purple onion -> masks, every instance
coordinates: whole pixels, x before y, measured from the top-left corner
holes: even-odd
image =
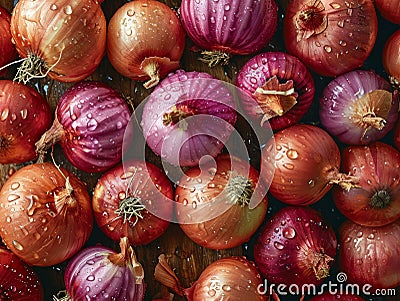
[[[143,134],[149,147],[166,162],[178,166],[196,166],[202,157],[209,156],[214,157],[219,154],[233,131],[237,116],[234,103],[234,98],[224,82],[215,79],[206,73],[178,71],[167,77],[156,87],[144,105],[141,123]]]
[[[325,88],[320,99],[320,108],[319,113],[322,126],[332,135],[336,137],[343,143],[354,145],[365,145],[383,138],[394,126],[398,118],[399,99],[397,90],[393,91],[389,82],[377,74],[373,71],[355,70],[337,77],[331,81]]]
[[[278,6],[274,0],[227,0],[223,1],[207,0],[202,1],[196,0],[183,0],[180,7],[180,15],[183,27],[192,41],[201,48],[210,51],[220,52],[221,58],[227,60],[230,54],[249,54],[257,52],[267,44],[275,32],[277,25],[277,18]],[[207,62],[212,66],[217,61],[211,60]]]
[[[56,110],[56,114],[54,122],[52,126],[41,138],[36,144],[38,154],[42,153],[54,144],[59,142],[66,157],[74,166],[86,172],[102,172],[110,168],[119,162],[122,157],[122,149],[125,130],[130,120],[131,114],[128,106],[125,101],[118,92],[105,84],[94,81],[85,81],[76,84],[65,92],[60,99]]]
[[[315,88],[313,79],[310,73],[302,62],[293,56],[282,52],[267,52],[258,55],[252,58],[242,67],[237,76],[236,85],[241,89],[251,96],[251,98],[245,97],[240,98],[244,110],[251,118],[262,126],[270,126],[274,130],[279,130],[296,123],[303,117],[310,107],[314,98]]]
[[[144,299],[145,290],[144,271],[141,265],[137,260],[136,256],[126,237],[120,239],[121,254],[102,246],[89,247],[81,251],[69,262],[64,275],[64,280],[69,300],[97,300],[95,301],[111,300],[140,301]]]

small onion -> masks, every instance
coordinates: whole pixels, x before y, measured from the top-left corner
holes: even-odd
[[[12,61],[12,60],[16,58],[17,54],[15,47],[12,42],[11,30],[10,28],[11,18],[11,14],[4,7],[0,6],[0,71],[0,75],[4,75],[4,71],[1,68]]]
[[[0,234],[7,247],[25,262],[30,265],[41,266],[49,266],[61,263],[75,254],[85,244],[91,233],[93,225],[93,219],[90,199],[85,184],[69,171],[50,163],[37,164],[27,165],[15,172],[4,184],[0,192]]]
[[[17,164],[36,159],[37,155],[35,147],[35,143],[46,130],[51,127],[52,118],[52,114],[49,106],[47,102],[35,89],[25,85],[8,80],[0,80],[0,164],[6,164],[15,163]]]
[[[144,299],[145,288],[144,275],[144,271],[126,237],[121,239],[120,244],[121,253],[117,253],[111,249],[101,246],[95,246],[86,248],[81,251],[69,262],[64,275],[64,281],[69,298],[63,298],[63,300],[98,300],[96,301],[112,300],[140,301]]]
[[[315,90],[313,78],[302,62],[290,55],[282,52],[266,52],[258,55],[249,60],[238,73],[236,83],[237,86],[253,97],[249,98],[239,98],[244,101],[243,106],[245,111],[256,121],[260,122],[262,127],[267,120],[273,130],[279,130],[298,122],[308,110],[312,103],[314,96]]]
[[[183,0],[180,7],[180,15],[183,27],[191,40],[198,46],[206,51],[202,53],[206,55],[202,60],[213,66],[220,62],[227,63],[230,55],[235,54],[241,55],[254,53],[262,49],[269,41],[272,37],[277,27],[277,18],[278,6],[274,0],[236,0],[220,1],[206,0],[202,1],[194,0]]]
[[[400,30],[398,30],[393,33],[385,43],[382,55],[382,63],[386,71],[389,75],[390,82],[398,88],[400,85]]]
[[[383,17],[391,22],[396,24],[400,24],[400,1],[398,0],[374,0],[377,9]]]
[[[131,114],[128,106],[124,100],[117,91],[102,83],[93,81],[85,81],[76,84],[67,90],[60,99],[56,109],[56,114],[54,122],[52,126],[40,139],[36,144],[36,149],[38,153],[42,153],[56,143],[59,142],[67,159],[76,167],[86,172],[103,172],[118,163],[122,157],[122,149],[125,130],[130,120]],[[130,137],[128,133],[125,137]]]
[[[296,283],[299,287],[305,284],[312,284],[317,285],[322,283],[323,279],[329,275],[329,271],[336,254],[337,242],[335,233],[330,225],[326,224],[318,212],[313,209],[306,207],[301,207],[289,206],[280,210],[269,220],[261,231],[254,248],[254,258],[257,266],[263,275],[270,283],[291,285]]]
[[[179,70],[163,80],[154,90],[144,105],[141,122],[144,136],[149,147],[164,160],[173,165],[194,166],[198,164],[201,158],[208,155],[214,157],[218,155],[234,129],[237,115],[233,96],[224,82],[215,79],[207,73],[189,72]]]
[[[180,65],[179,61],[182,56],[185,45],[185,34],[179,19],[174,11],[166,5],[158,1],[148,0],[137,0],[126,3],[115,12],[110,21],[108,26],[107,45],[107,52],[109,60],[116,70],[123,75],[134,80],[148,81],[144,84],[145,88],[150,88],[158,84],[159,80],[164,77],[170,72],[178,69]]]
[[[320,108],[319,113],[321,124],[329,133],[338,138],[341,142],[349,144],[367,144],[382,138],[393,128],[398,118],[399,100],[397,89],[394,92],[389,83],[373,71],[355,70],[337,77],[328,84],[325,88],[320,99]]]

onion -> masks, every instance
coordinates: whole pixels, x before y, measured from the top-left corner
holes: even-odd
[[[238,73],[236,83],[237,86],[253,97],[249,98],[239,98],[246,101],[242,104],[244,109],[253,120],[260,122],[262,127],[267,120],[273,130],[279,130],[296,123],[301,119],[311,106],[315,90],[313,78],[301,61],[291,55],[281,52],[266,52],[258,55],[250,59],[241,69]]]
[[[64,82],[76,82],[87,77],[96,69],[104,55],[106,42],[106,20],[99,3],[93,0],[74,1],[70,0],[39,0],[35,1],[27,0],[19,0],[13,11],[11,21],[11,32],[19,55],[25,59],[19,69],[15,79],[25,83],[34,78],[49,76],[53,79]]]
[[[391,22],[396,24],[400,24],[400,1],[398,0],[374,0],[376,7],[380,13],[383,17]]]
[[[95,300],[99,301],[106,300],[115,300],[140,301],[144,299],[145,286],[144,277],[144,271],[133,250],[129,245],[127,238],[121,238],[120,243],[121,252],[117,253],[112,250],[102,246],[95,246],[86,248],[81,251],[69,262],[65,272],[64,279],[67,293],[70,299],[64,298],[61,300]]]
[[[400,120],[397,124],[396,129],[395,127],[394,138],[394,145],[399,151],[400,149]]]
[[[386,71],[389,75],[390,82],[398,88],[400,85],[400,30],[398,30],[393,33],[385,43],[382,55],[382,63]]]
[[[93,222],[91,203],[85,184],[70,172],[51,163],[27,165],[15,172],[4,184],[0,192],[0,235],[7,247],[26,263],[30,265],[41,266],[50,266],[63,262],[75,254],[86,242],[92,230]]]
[[[11,19],[11,14],[4,7],[0,6],[0,75],[4,75],[5,71],[1,71],[4,66],[9,63],[16,58],[17,54],[15,47],[12,42],[11,31],[10,27]]]
[[[29,301],[33,300],[38,301],[44,301],[44,294],[42,285],[37,275],[33,270],[33,269],[26,265],[14,254],[10,251],[2,248],[0,248],[0,300],[14,300]]]
[[[35,143],[46,130],[51,126],[52,118],[52,114],[49,106],[46,101],[34,88],[8,80],[0,80],[0,164],[6,164],[15,163],[17,164],[36,159],[37,155],[35,148]]]
[[[309,300],[312,301],[333,301],[337,300],[354,301],[364,301],[364,299],[359,296],[351,294],[332,294],[329,292],[322,293],[324,294],[314,296]]]
[[[127,237],[132,245],[147,244],[162,235],[169,225],[173,212],[172,202],[173,196],[172,186],[163,171],[151,163],[139,160],[135,161],[125,162],[108,171],[100,177],[94,190],[92,199],[95,219],[100,228],[106,235],[114,240],[118,240],[122,237]]]
[[[150,88],[158,84],[159,80],[164,77],[170,72],[179,68],[179,61],[182,56],[185,45],[185,34],[180,22],[175,12],[165,4],[158,1],[148,0],[135,0],[125,4],[117,10],[110,20],[108,28],[107,45],[107,52],[109,60],[116,70],[123,75],[134,80],[148,81],[144,84],[145,88]]]
[[[257,266],[263,275],[270,283],[291,285],[296,283],[299,287],[305,284],[313,284],[317,285],[322,283],[323,279],[329,275],[329,271],[335,257],[337,244],[335,233],[331,227],[323,219],[318,212],[311,208],[303,207],[288,206],[277,212],[273,217],[269,219],[259,235],[256,243],[254,247],[254,259]]]
[[[338,138],[341,142],[349,144],[367,144],[382,138],[393,128],[398,116],[399,102],[398,91],[392,89],[389,83],[373,71],[355,70],[337,77],[328,84],[325,88],[320,99],[320,109],[319,113],[321,124],[329,133]]]
[[[279,200],[287,204],[294,205],[309,205],[314,203],[321,199],[331,188],[333,184],[337,184],[342,188],[348,190],[357,185],[358,178],[347,175],[339,172],[340,164],[340,152],[338,147],[334,140],[322,129],[316,126],[303,124],[297,124],[284,129],[274,134],[274,139],[270,139],[262,151],[261,166],[260,177],[267,183],[271,183],[269,190],[271,194]],[[271,149],[275,146],[275,153],[271,156]]]
[[[267,301],[266,295],[258,293],[258,287],[263,284],[261,277],[256,267],[253,262],[248,260],[244,257],[233,256],[220,259],[212,263],[205,268],[199,277],[190,288],[183,288],[174,272],[170,267],[167,262],[164,254],[159,256],[159,260],[154,273],[156,280],[170,288],[179,295],[186,297],[188,301],[221,300],[240,300]]]
[[[370,292],[378,288],[393,288],[400,285],[400,260],[399,262],[400,250],[398,247],[398,242],[400,238],[400,222],[398,221],[382,227],[369,227],[363,226],[347,221],[341,227],[339,231],[340,240],[339,263],[341,270],[347,274],[347,282],[362,285],[367,284],[372,286]]]
[[[128,106],[125,101],[118,92],[107,85],[99,82],[84,81],[76,84],[67,90],[60,99],[56,109],[56,114],[54,122],[52,126],[40,139],[36,144],[36,149],[38,153],[42,153],[54,144],[59,142],[67,159],[76,167],[86,172],[102,172],[110,168],[119,162],[122,157],[122,150],[124,135],[131,114]],[[125,137],[130,137],[128,132]]]
[[[328,76],[336,76],[352,70],[361,67],[371,52],[376,41],[378,26],[378,22],[373,1],[322,0],[311,1],[307,0],[295,0],[289,2],[284,19],[284,40],[287,51],[300,59],[305,65],[321,75]]]
[[[237,118],[233,96],[224,82],[215,79],[207,73],[197,72],[186,72],[179,69],[176,73],[171,74],[158,85],[151,94],[144,106],[141,123],[143,134],[149,147],[164,160],[172,165],[191,166],[197,165],[202,157],[207,156],[214,157],[219,154],[232,132]]]
[[[277,18],[278,6],[274,0],[235,0],[219,1],[207,0],[203,1],[193,0],[183,0],[180,7],[180,15],[183,27],[191,40],[199,47],[206,50],[202,53],[206,56],[201,60],[207,63],[212,67],[219,63],[227,64],[230,56],[235,54],[242,55],[254,53],[262,49],[269,41],[272,37],[277,27]]]

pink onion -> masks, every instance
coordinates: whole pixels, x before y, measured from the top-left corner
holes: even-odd
[[[36,144],[38,153],[45,151],[55,143],[59,142],[67,159],[76,167],[86,172],[103,172],[118,163],[122,157],[122,147],[125,130],[130,120],[131,113],[128,106],[119,93],[105,84],[98,82],[85,81],[76,84],[70,88],[64,93],[59,101],[54,122],[52,126],[41,138]]]
[[[393,128],[398,118],[399,99],[397,90],[394,92],[389,83],[373,71],[355,70],[337,77],[328,84],[324,90],[320,102],[320,109],[319,113],[322,126],[332,135],[337,137],[341,142],[349,144],[367,144],[382,138]]]
[[[274,0],[229,0],[223,1],[207,0],[203,1],[193,0],[183,0],[180,7],[180,15],[183,27],[192,41],[201,48],[207,50],[205,54],[209,56],[204,59],[211,67],[224,59],[226,64],[230,54],[249,54],[257,52],[265,46],[272,37],[277,27],[277,15],[278,7]]]
[[[282,52],[266,52],[258,55],[252,58],[242,67],[237,76],[236,85],[253,97],[244,97],[240,98],[244,109],[252,119],[258,122],[263,126],[268,119],[272,130],[279,130],[298,122],[308,110],[312,103],[315,90],[313,78],[302,62],[293,56]]]

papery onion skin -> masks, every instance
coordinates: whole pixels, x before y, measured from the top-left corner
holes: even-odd
[[[54,1],[42,0],[35,1],[21,0],[16,5],[13,11],[11,21],[11,32],[19,55],[23,58],[33,55],[41,59],[42,73],[35,76],[42,76],[48,71],[48,77],[63,82],[76,82],[82,80],[91,74],[98,66],[105,53],[106,39],[106,19],[99,3],[93,0],[74,1],[70,0],[58,0]],[[25,83],[31,78],[22,78]],[[32,70],[27,70],[32,73]]]
[[[374,0],[375,5],[380,14],[386,19],[393,23],[398,24],[400,24],[400,1],[396,0]]]
[[[400,285],[400,275],[398,272],[400,268],[400,262],[398,259],[400,255],[400,251],[398,247],[398,242],[400,238],[400,222],[398,221],[382,227],[368,227],[359,225],[350,221],[346,221],[339,229],[340,244],[339,255],[339,264],[341,271],[347,274],[347,282],[361,285],[368,284],[372,286],[370,290],[371,294],[375,289],[382,288],[393,288]]]
[[[190,210],[182,212],[178,209],[176,215],[181,228],[189,238],[201,246],[212,249],[223,249],[232,248],[248,241],[262,223],[267,212],[268,204],[266,195],[260,195],[256,187],[259,183],[258,171],[245,160],[226,154],[221,154],[215,158],[216,167],[209,167],[203,164],[201,168],[194,167],[187,171],[180,181],[175,191],[175,200]],[[257,206],[251,210],[249,206],[251,196],[257,198]],[[209,217],[217,211],[216,217]],[[225,208],[226,204],[230,204],[229,209]],[[217,198],[220,203],[214,204]],[[201,214],[197,212],[200,210],[205,211]],[[266,188],[258,188],[265,192]],[[234,192],[235,188],[240,191]]]
[[[125,131],[130,120],[131,114],[128,105],[119,93],[107,85],[96,81],[84,81],[75,84],[66,91],[61,97],[56,109],[56,119],[50,129],[42,135],[41,139],[36,143],[37,151],[42,152],[49,148],[55,143],[59,142],[66,158],[76,167],[85,172],[103,172],[108,169],[119,163],[122,157],[122,151],[124,135],[128,140],[132,133],[128,130],[125,135]]]
[[[98,181],[93,193],[93,197],[92,201],[94,210],[95,219],[101,230],[110,238],[117,241],[122,237],[127,237],[132,245],[143,245],[149,243],[163,234],[169,225],[173,212],[172,200],[173,198],[173,189],[168,179],[163,171],[153,164],[143,161],[138,160],[134,161],[125,162],[104,173]],[[124,216],[123,204],[130,199],[138,200],[140,208],[136,212],[142,217],[137,217],[133,213],[131,218],[126,219],[125,215],[129,216],[130,209],[134,208],[127,205]],[[157,216],[165,217],[169,215],[169,219],[164,219]],[[122,213],[117,213],[119,209]]]
[[[400,166],[400,153],[390,145],[380,142],[376,142],[366,146],[350,146],[343,150],[342,157],[342,172],[348,173],[359,178],[359,187],[353,188],[348,191],[335,187],[333,197],[336,207],[348,218],[354,222],[367,226],[383,226],[395,221],[400,218],[400,178],[399,174]]]
[[[7,164],[13,163],[18,164],[33,160],[38,156],[36,152],[35,145],[36,140],[51,126],[52,118],[52,114],[49,106],[47,102],[34,88],[9,80],[0,80],[0,164]]]
[[[253,97],[251,98],[239,98],[245,102],[242,105],[244,109],[256,122],[262,119],[263,113],[259,108],[257,98],[254,94],[258,88],[262,87],[267,81],[276,76],[280,84],[282,84],[288,81],[293,81],[294,92],[298,94],[296,98],[297,103],[290,109],[281,116],[276,116],[268,119],[269,125],[266,123],[263,124],[270,126],[274,130],[279,130],[296,123],[302,118],[311,106],[314,96],[315,90],[314,81],[311,75],[302,62],[293,56],[282,52],[267,52],[258,55],[247,61],[238,73],[236,81],[236,85]],[[249,102],[252,98],[254,102]]]
[[[61,263],[75,254],[85,244],[91,233],[93,225],[91,202],[85,184],[70,172],[60,167],[62,174],[54,164],[48,163],[36,163],[24,167],[15,172],[4,184],[0,192],[0,234],[7,247],[21,259],[29,265],[42,266],[49,266]]]
[[[385,43],[382,55],[382,63],[387,73],[389,74],[390,82],[397,87],[400,87],[400,30],[398,30],[393,33]]]
[[[399,98],[398,91],[392,89],[388,81],[387,81],[373,71],[355,70],[339,76],[338,76],[327,85],[322,93],[320,100],[319,113],[321,124],[330,134],[338,138],[341,142],[354,145],[363,144],[368,144],[383,138],[394,126],[398,118]]]
[[[314,296],[309,300],[312,301],[333,301],[337,300],[348,301],[363,301],[365,300],[361,297],[356,295],[350,294],[332,294],[329,292],[322,293],[324,294]]]
[[[210,0],[201,1],[193,0],[183,0],[180,7],[180,15],[183,27],[191,40],[200,48],[212,51],[219,51],[230,54],[239,54],[241,55],[254,53],[262,49],[272,37],[275,32],[277,25],[277,18],[278,6],[274,0],[259,0],[261,1],[247,0],[214,1]]]
[[[178,17],[174,11],[166,5],[158,1],[148,0],[137,0],[126,3],[115,12],[110,21],[108,26],[107,45],[107,54],[111,63],[116,70],[123,75],[131,79],[142,81],[147,81],[144,86],[150,88],[158,84],[159,80],[164,77],[169,73],[179,68],[181,59],[185,45],[185,34]]]
[[[194,166],[198,164],[201,158],[207,155],[214,157],[218,155],[234,129],[233,127],[237,119],[233,95],[227,88],[224,82],[215,79],[207,73],[201,72],[187,72],[179,70],[174,73],[169,74],[154,90],[144,106],[141,122],[143,134],[149,147],[164,160],[173,165]],[[177,123],[173,114],[178,106],[183,116],[179,116],[179,110]],[[187,113],[187,118],[183,115]]]
[[[0,68],[11,62],[11,61],[17,57],[17,53],[15,47],[12,42],[11,30],[10,26],[11,20],[11,14],[5,8],[0,6]],[[0,70],[0,76],[5,74],[5,70]]]
[[[284,20],[284,40],[287,51],[300,59],[309,68],[321,75],[333,77],[361,67],[371,52],[376,40],[378,28],[378,21],[374,5],[372,0],[352,2],[341,0],[334,1],[328,0],[311,1],[307,0],[296,0],[290,2],[286,10]]]
[[[254,247],[254,258],[257,266],[269,283],[284,284],[290,285],[295,284],[300,286],[304,284],[320,284],[328,274],[336,254],[337,242],[335,233],[331,226],[327,224],[317,211],[309,207],[287,206],[279,211],[271,218],[267,222],[260,232]]]
[[[44,293],[42,285],[39,278],[32,268],[31,268],[24,263],[14,254],[10,251],[2,248],[0,248],[0,300],[15,300],[28,301],[32,300],[39,301],[44,301]]]

